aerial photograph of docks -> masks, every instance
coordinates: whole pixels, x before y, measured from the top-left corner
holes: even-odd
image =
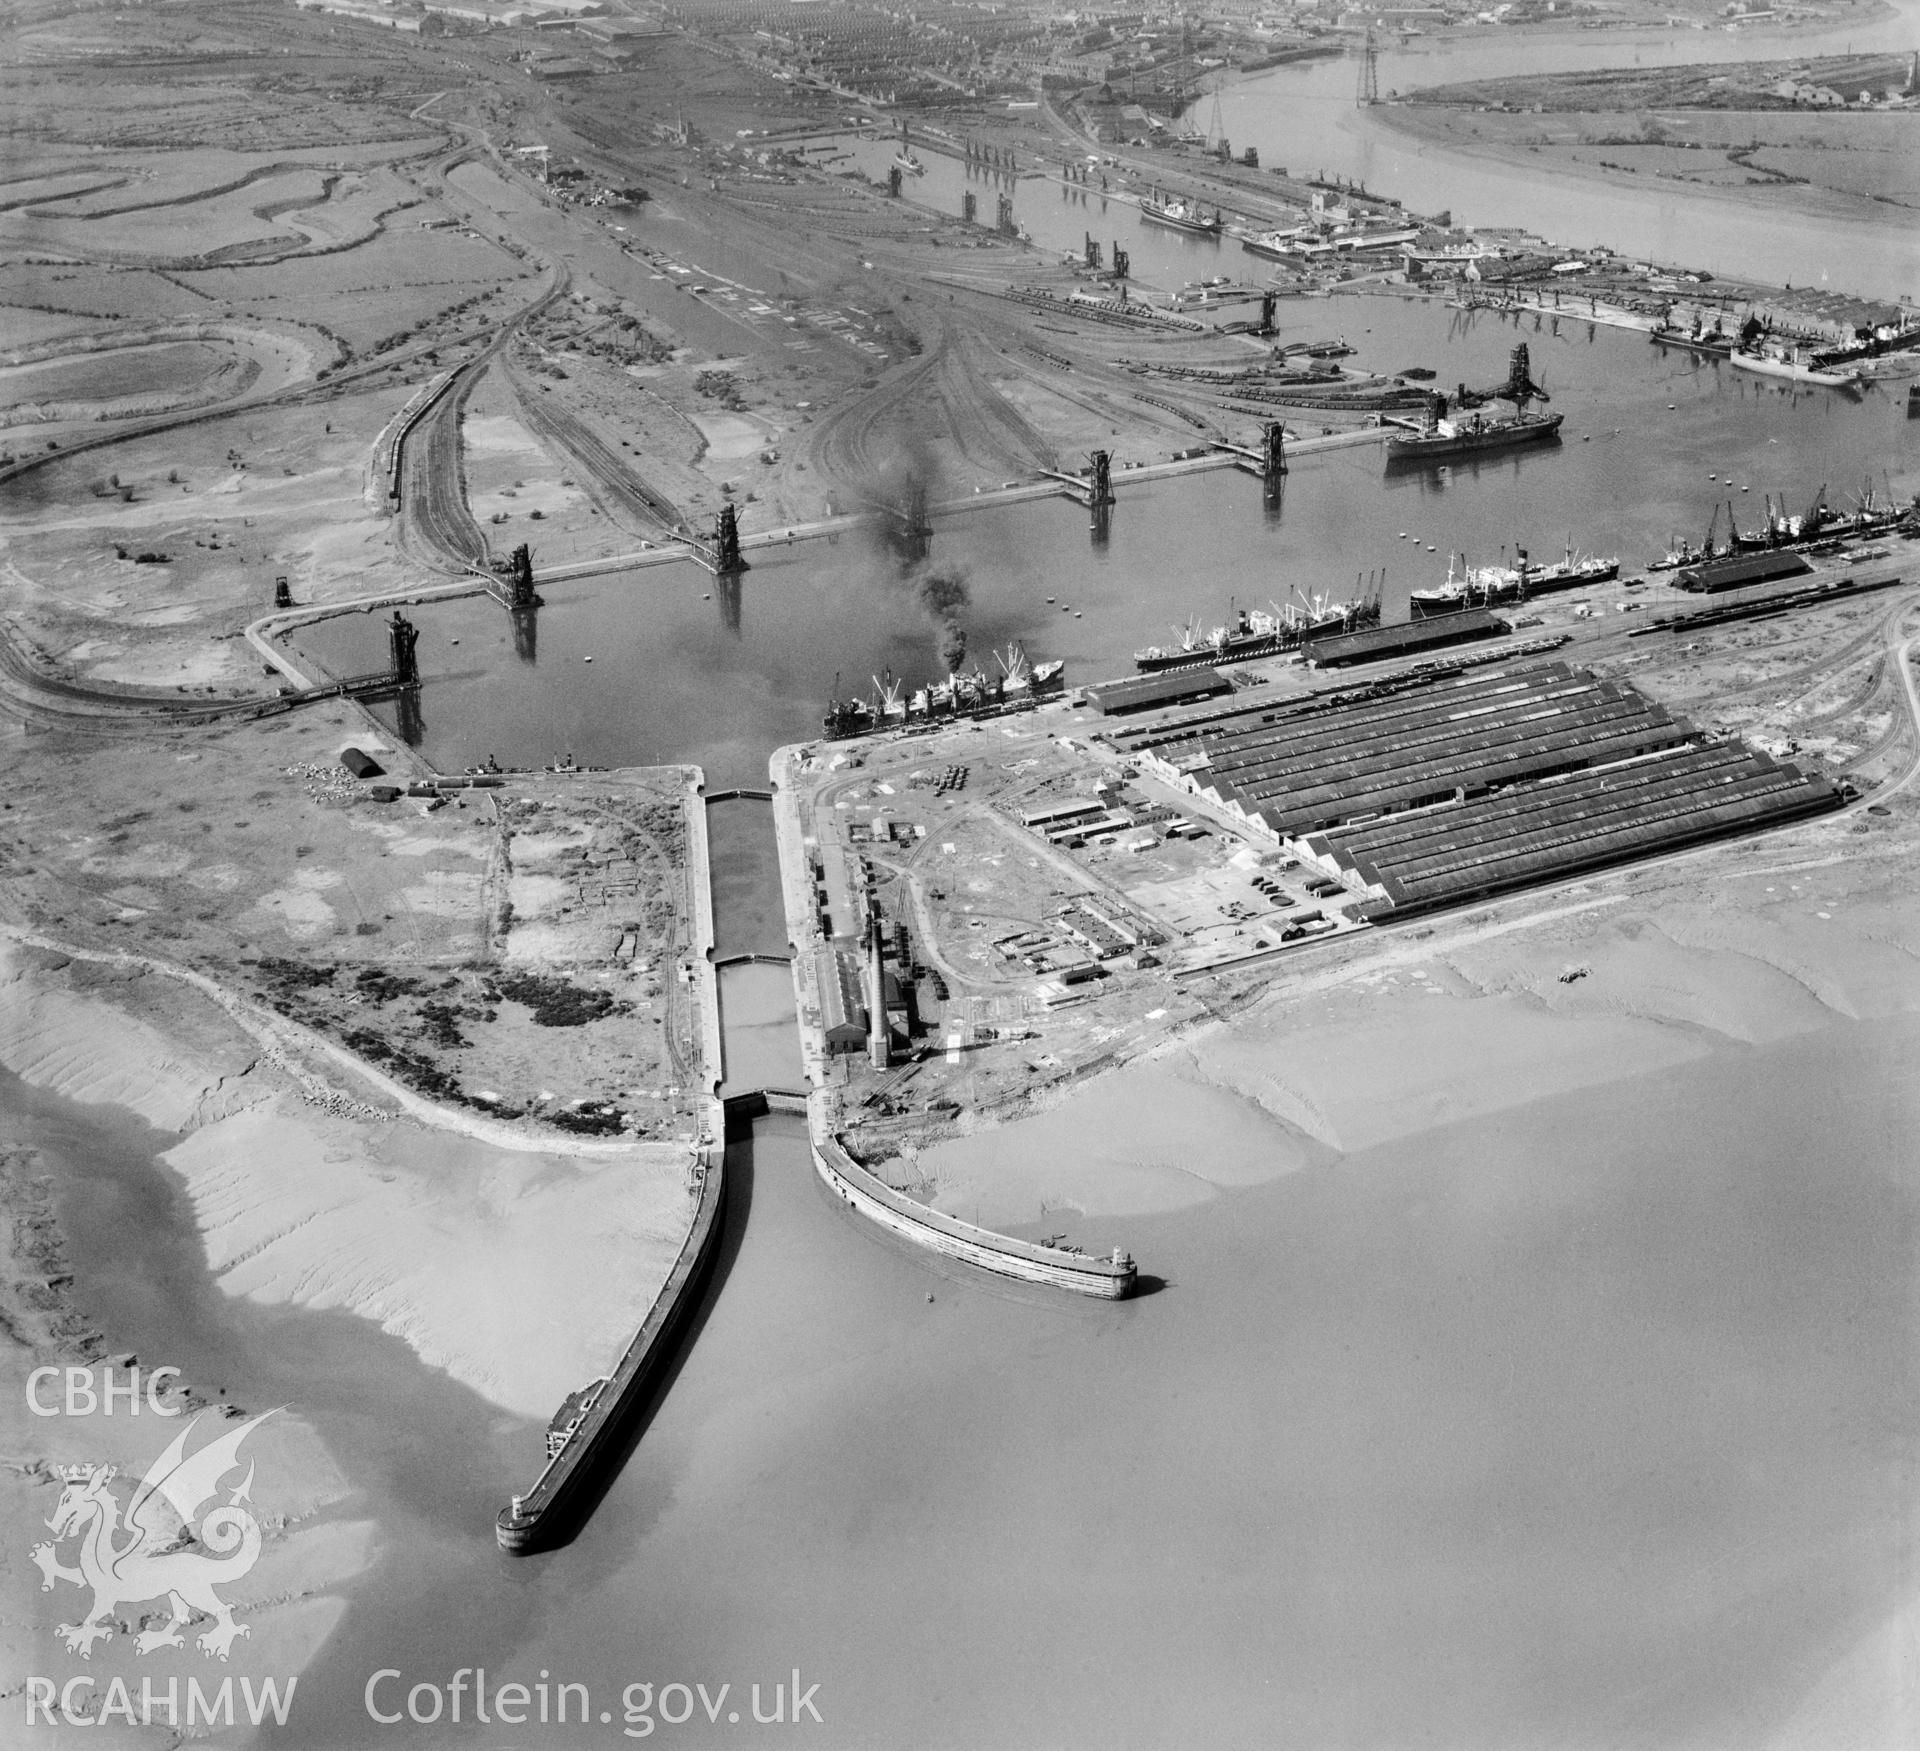
[[[1358,9],[1323,0],[1141,6],[807,0],[13,0],[0,22],[0,1504],[0,1744],[474,1747],[787,1742],[854,1748],[1339,1747],[1346,1751],[1907,1751],[1920,1728],[1920,0],[1514,0]]]

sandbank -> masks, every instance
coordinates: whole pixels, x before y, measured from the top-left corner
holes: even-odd
[[[81,994],[46,956],[0,944],[0,1060],[26,1081],[80,1102],[125,1105],[158,1128],[184,1135],[164,1159],[184,1179],[205,1239],[208,1264],[227,1294],[355,1313],[404,1338],[418,1355],[510,1412],[546,1417],[566,1393],[607,1370],[663,1283],[691,1215],[683,1147],[644,1143],[586,1153],[505,1147],[410,1118],[345,1117],[302,1100],[214,1006],[189,989],[176,999],[197,1025],[170,1035],[111,1001],[111,984]]]

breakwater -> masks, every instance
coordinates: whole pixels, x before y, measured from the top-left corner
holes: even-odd
[[[588,1515],[622,1459],[625,1440],[640,1407],[678,1353],[678,1341],[711,1271],[724,1216],[726,1107],[717,1094],[710,1092],[701,1142],[689,1163],[689,1188],[695,1204],[691,1224],[674,1263],[647,1314],[610,1375],[585,1394],[574,1422],[530,1488],[514,1496],[496,1518],[496,1537],[503,1551],[525,1555],[566,1541]],[[683,806],[688,832],[688,883],[694,916],[690,960],[702,1029],[702,1048],[710,1091],[717,1088],[723,1062],[717,981],[712,963],[714,935],[711,864],[701,773],[691,772]]]
[[[516,1495],[497,1517],[496,1534],[500,1547],[512,1554],[526,1554],[565,1541],[592,1510],[602,1486],[620,1461],[623,1442],[636,1410],[675,1356],[677,1337],[687,1321],[711,1267],[720,1231],[725,1195],[724,1157],[719,1150],[697,1157],[693,1167],[695,1210],[692,1225],[673,1266],[647,1316],[594,1401],[527,1491]]]
[[[1121,1299],[1131,1293],[1138,1278],[1132,1256],[1116,1248],[1110,1256],[1091,1256],[1026,1242],[976,1227],[905,1197],[855,1162],[836,1137],[823,1132],[816,1117],[811,1147],[817,1171],[828,1187],[862,1215],[918,1245],[1008,1278],[1040,1283],[1103,1299]]]

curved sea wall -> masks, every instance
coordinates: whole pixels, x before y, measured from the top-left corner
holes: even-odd
[[[1136,1285],[1136,1267],[1131,1257],[1117,1248],[1111,1257],[1096,1257],[1054,1249],[981,1229],[907,1198],[858,1165],[834,1136],[816,1134],[812,1146],[816,1168],[829,1187],[859,1213],[921,1246],[1009,1278],[1039,1283],[1105,1299],[1123,1299]]]

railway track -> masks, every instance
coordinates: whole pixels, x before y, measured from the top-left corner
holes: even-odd
[[[980,364],[987,344],[965,324],[945,312],[934,317],[940,328],[938,343],[890,381],[832,417],[813,445],[815,469],[845,485],[868,485],[884,476],[908,443],[945,438],[972,465],[993,472],[1020,472],[1059,465],[1053,449],[984,374]]]
[[[93,686],[43,673],[9,636],[0,636],[0,699],[27,720],[49,727],[96,734],[130,734],[168,727],[192,727],[258,711],[278,696],[192,701],[159,695],[146,695]]]
[[[568,292],[571,274],[561,259],[548,264],[552,279],[545,291],[500,327],[482,351],[457,369],[452,385],[398,442],[401,495],[399,509],[405,538],[413,548],[455,572],[490,574],[488,545],[467,504],[462,463],[461,422],[466,401],[481,378],[521,328]]]
[[[687,516],[671,499],[645,481],[622,455],[588,423],[530,387],[510,364],[508,371],[526,422],[536,435],[554,443],[579,465],[598,489],[594,496],[603,500],[602,509],[642,525],[641,533],[673,532],[687,521]]]

